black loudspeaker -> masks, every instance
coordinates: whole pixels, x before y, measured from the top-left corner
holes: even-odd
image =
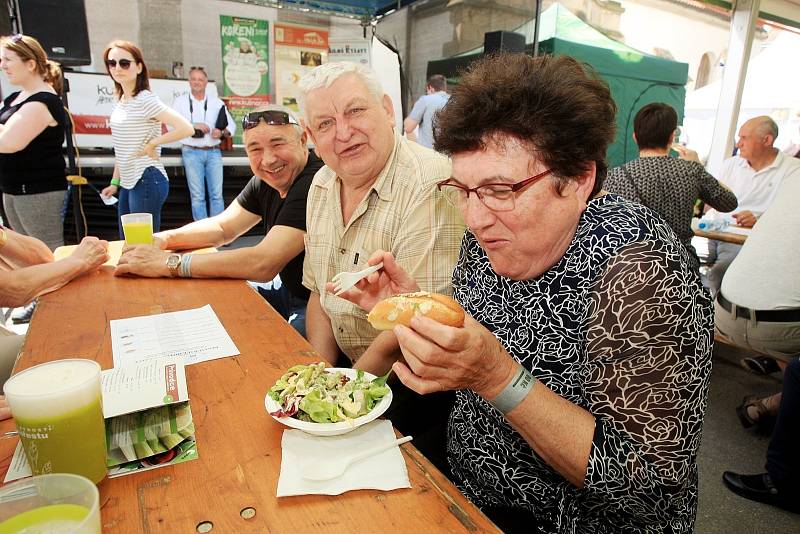
[[[521,34],[507,31],[495,31],[485,33],[484,40],[484,53],[489,54],[501,51],[515,53],[525,53],[525,36]]]
[[[90,65],[92,60],[88,35],[85,6],[83,0],[18,0],[18,13],[20,26],[22,33],[36,38],[42,45],[49,58],[60,63],[65,66],[73,66]]]

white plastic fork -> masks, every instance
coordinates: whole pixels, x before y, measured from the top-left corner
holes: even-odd
[[[339,295],[343,292],[353,287],[358,281],[379,270],[383,267],[383,262],[356,272],[344,272],[336,274],[331,281],[334,285],[334,295]]]
[[[317,462],[309,465],[303,470],[302,475],[306,480],[321,481],[330,480],[343,475],[349,466],[354,463],[393,447],[410,441],[414,438],[411,436],[407,436],[377,445],[350,456],[331,458],[323,462]]]

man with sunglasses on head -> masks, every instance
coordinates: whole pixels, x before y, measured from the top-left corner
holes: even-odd
[[[299,332],[305,336],[305,310],[310,292],[302,284],[306,219],[306,200],[312,179],[323,163],[306,147],[307,136],[290,110],[277,105],[271,105],[245,115],[242,122],[245,147],[254,175],[236,199],[219,215],[191,223],[180,228],[156,233],[153,246],[142,245],[126,249],[119,262],[115,275],[132,274],[148,277],[234,278],[268,282],[280,274],[282,284],[278,289],[258,290],[275,309]],[[210,254],[175,253],[170,251],[184,250],[228,244],[259,223],[263,224],[265,236],[258,245]]]
[[[181,140],[182,146],[182,158],[190,192],[192,215],[195,221],[220,214],[225,208],[222,192],[223,176],[223,166],[220,146],[221,138],[234,135],[236,130],[235,124],[221,99],[206,93],[208,77],[203,67],[191,66],[188,79],[191,91],[176,98],[172,107],[194,126],[194,135]],[[216,127],[222,114],[227,119],[225,128]]]

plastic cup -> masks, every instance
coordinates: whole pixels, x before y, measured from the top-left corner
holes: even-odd
[[[24,450],[34,475],[53,473],[72,473],[84,476],[97,483],[107,475],[105,433],[102,405],[100,376],[101,368],[96,361],[80,359],[64,359],[37,365],[12,376],[5,384],[4,389]]]
[[[99,495],[96,485],[86,478],[71,474],[46,474],[14,482],[0,488],[0,533],[64,533],[101,534],[101,519],[99,507]]]
[[[126,243],[128,245],[146,244],[153,245],[153,231],[152,214],[148,213],[133,213],[120,216]]]

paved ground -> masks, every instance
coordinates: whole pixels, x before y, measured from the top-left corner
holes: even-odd
[[[746,371],[737,362],[746,353],[725,345],[716,344],[708,407],[699,458],[700,486],[700,500],[696,526],[696,534],[767,534],[800,533],[800,516],[779,509],[742,499],[725,488],[721,479],[723,471],[730,470],[749,474],[763,472],[766,449],[770,438],[741,427],[734,410],[745,394],[770,394],[780,389],[780,376],[760,377]],[[253,244],[259,239],[245,238],[233,243],[234,247]],[[10,320],[8,327],[19,333],[24,333],[28,325],[12,325]]]
[[[715,350],[709,401],[699,459],[700,481],[700,501],[696,527],[697,534],[723,534],[740,533],[755,534],[800,533],[800,515],[789,513],[780,509],[743,499],[726,489],[721,479],[723,471],[728,470],[749,474],[764,472],[765,454],[769,440],[768,436],[759,435],[752,430],[742,428],[734,410],[745,394],[770,394],[780,390],[780,376],[760,377],[746,371],[738,363],[739,358],[746,353],[718,343]]]

